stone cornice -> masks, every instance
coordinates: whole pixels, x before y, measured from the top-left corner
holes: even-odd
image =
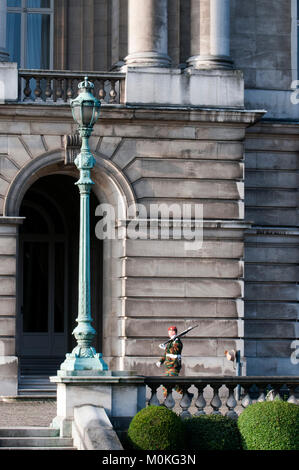
[[[262,119],[253,126],[255,127],[250,128],[247,133],[249,137],[258,137],[260,138],[265,135],[269,136],[269,134],[274,134],[276,138],[277,134],[280,134],[283,138],[284,135],[289,136],[293,136],[298,139],[299,137],[298,130],[299,122],[292,122],[280,120],[272,120]]]
[[[201,226],[208,229],[241,229],[243,230],[251,228],[252,222],[240,220],[213,220],[203,219],[205,220],[191,219],[188,220],[184,219],[145,219],[137,218],[135,219],[117,220],[117,226],[126,226],[133,221],[137,221],[147,226],[170,227],[190,227]]]
[[[201,123],[225,125],[236,125],[242,127],[247,127],[254,124],[262,118],[265,113],[265,110],[252,110],[228,108],[210,108],[165,106],[148,106],[103,105],[101,111],[101,117],[97,125],[100,125],[100,121],[120,121],[124,122],[141,121],[166,121],[176,122]],[[0,120],[11,121],[26,121],[73,122],[69,104],[47,104],[11,103],[0,104]]]
[[[283,236],[290,236],[299,235],[299,229],[293,228],[285,229],[287,228],[256,228],[251,227],[249,231],[246,233],[249,235],[265,235],[270,236],[268,235]]]

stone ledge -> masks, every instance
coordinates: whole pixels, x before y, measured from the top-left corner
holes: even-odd
[[[124,450],[115,431],[103,407],[93,406],[87,404],[80,406],[74,408],[74,419],[72,427],[72,436],[74,439],[74,445],[79,450]]]
[[[189,122],[194,125],[198,122],[210,123],[223,125],[230,124],[236,124],[246,126],[254,124],[262,118],[266,111],[264,110],[257,110],[216,107],[194,106],[159,106],[151,104],[145,105],[138,105],[129,104],[125,105],[107,105],[101,108],[101,117],[94,127],[94,131],[93,135],[98,135],[97,128],[100,134],[101,121],[119,121],[128,122],[132,125],[133,121],[164,121],[179,122]],[[10,102],[3,104],[0,103],[0,120],[13,123],[15,127],[8,133],[19,134],[20,132],[16,125],[16,118],[19,121],[30,119],[31,122],[57,122],[71,125],[75,133],[76,127],[73,121],[69,105],[61,105],[29,104]]]
[[[244,108],[244,83],[242,71],[237,70],[200,70],[188,69],[184,70],[178,69],[129,67],[125,67],[126,75],[125,102],[130,104],[171,105],[184,105],[240,108]]]
[[[26,218],[24,217],[17,217],[5,216],[1,216],[0,219],[0,224],[11,225],[20,225],[24,222]]]
[[[142,384],[144,383],[144,376],[134,376],[126,375],[120,376],[118,371],[110,372],[110,375],[87,375],[89,371],[82,371],[82,373],[86,373],[86,375],[80,375],[50,376],[50,382],[57,383],[62,383],[82,386],[84,384],[88,385],[95,384],[133,384],[137,383]]]
[[[162,226],[162,225],[171,227],[174,226],[190,227],[194,227],[196,223],[200,223],[203,227],[210,228],[238,228],[245,229],[250,228],[253,223],[252,221],[228,220],[216,220],[198,219],[187,219],[151,219],[134,218],[130,219],[117,219],[116,226],[125,226],[135,220],[141,223],[147,224],[147,226],[151,225],[156,226]]]

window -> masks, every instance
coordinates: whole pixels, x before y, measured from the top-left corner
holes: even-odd
[[[299,81],[299,0],[297,0],[297,78]]]
[[[20,68],[35,69],[47,69],[52,68],[53,44],[53,0],[7,0],[7,40],[6,42],[11,61],[16,62]]]

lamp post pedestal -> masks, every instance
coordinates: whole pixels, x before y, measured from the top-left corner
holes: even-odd
[[[83,374],[77,377],[71,376],[62,376],[50,377],[50,381],[57,384],[57,414],[51,423],[51,427],[58,429],[61,437],[72,437],[75,410],[85,405],[101,407],[112,421],[116,420],[124,425],[124,431],[133,417],[142,409],[146,407],[146,387],[144,382],[145,378],[137,375],[135,371],[109,371],[101,373],[105,376]]]

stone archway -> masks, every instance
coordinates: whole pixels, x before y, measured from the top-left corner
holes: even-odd
[[[110,367],[110,363],[119,368],[121,363],[120,356],[123,349],[121,345],[122,340],[117,326],[121,310],[120,298],[121,288],[121,281],[119,277],[121,270],[121,258],[124,254],[125,246],[122,240],[103,240],[103,287],[102,310],[102,336],[103,340],[102,351],[105,360]],[[10,219],[19,218],[21,205],[27,190],[41,178],[52,175],[64,175],[78,179],[78,172],[73,165],[65,165],[61,156],[61,149],[39,156],[27,163],[17,174],[9,186],[5,199],[3,218]],[[127,219],[127,208],[135,204],[135,197],[131,187],[126,178],[113,163],[96,154],[96,165],[92,172],[92,178],[94,182],[93,192],[98,202],[111,204],[115,208],[116,217],[120,219]],[[17,309],[21,306],[17,297],[16,301]],[[19,262],[17,252],[17,263]]]
[[[74,165],[65,165],[61,156],[61,151],[60,149],[39,156],[27,163],[16,175],[9,187],[5,199],[3,209],[3,216],[10,217],[15,217],[19,216],[19,209],[25,193],[30,186],[40,177],[51,174],[63,174],[72,175],[77,178],[78,172]],[[125,176],[111,161],[94,152],[96,159],[96,163],[92,173],[92,177],[95,184],[93,190],[101,202],[109,203],[113,205],[117,211],[117,218],[126,219],[127,207],[136,205],[135,195],[130,184]]]

